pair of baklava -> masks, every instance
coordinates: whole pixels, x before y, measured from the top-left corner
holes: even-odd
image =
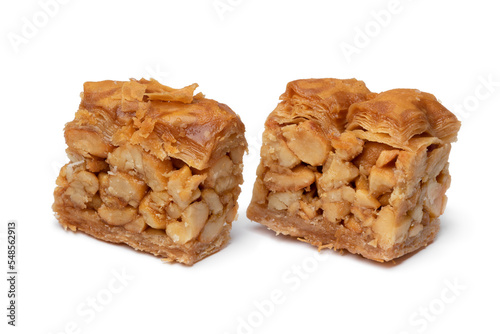
[[[440,227],[438,217],[443,213],[446,202],[445,192],[449,186],[448,156],[460,126],[458,120],[431,95],[417,90],[396,89],[378,94],[370,92],[361,80],[311,79],[290,82],[277,108],[268,116],[252,200],[247,212],[248,217],[277,232],[299,238],[316,246],[347,250],[377,261],[387,261],[418,249],[432,241]],[[74,120],[66,125],[65,134],[69,163],[63,167],[57,180],[54,209],[61,224],[75,231],[80,230],[102,240],[120,243],[175,261],[191,264],[219,250],[228,242],[231,225],[237,213],[243,164],[242,159],[247,147],[242,120],[228,107],[194,92],[196,84],[180,89],[174,89],[152,80],[85,82],[81,103]]]

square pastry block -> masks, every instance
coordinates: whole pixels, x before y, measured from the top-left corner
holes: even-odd
[[[425,246],[433,240],[439,229],[439,216],[443,213],[446,203],[446,191],[451,183],[447,165],[451,142],[455,141],[460,124],[456,117],[437,101],[433,95],[410,89],[396,89],[378,94],[370,92],[361,80],[310,79],[290,82],[277,107],[266,120],[261,157],[251,203],[247,211],[247,216],[280,234],[294,236],[315,246],[347,250],[377,261],[388,261]]]
[[[64,133],[70,162],[62,168],[57,183],[53,208],[61,225],[74,231],[79,230],[105,241],[127,244],[136,249],[186,264],[191,264],[219,250],[228,242],[231,226],[237,212],[237,201],[242,181],[242,157],[247,146],[244,136],[244,126],[239,118],[228,106],[206,98],[201,93],[193,96],[196,84],[180,89],[173,89],[157,82],[142,79],[125,82],[107,81],[85,83],[81,103],[74,120],[67,124]]]

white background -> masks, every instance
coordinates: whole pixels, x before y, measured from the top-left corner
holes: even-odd
[[[0,332],[15,333],[310,333],[497,333],[498,329],[499,300],[498,243],[500,236],[498,162],[498,130],[500,99],[499,11],[491,0],[461,1],[401,0],[395,10],[388,0],[364,1],[221,0],[218,6],[229,6],[222,14],[215,9],[213,0],[197,1],[144,0],[140,1],[66,1],[46,15],[40,2],[30,1],[2,1],[0,6],[1,44],[1,231]],[[414,255],[388,264],[379,264],[351,255],[325,250],[318,256],[315,247],[275,235],[245,217],[256,170],[263,122],[290,80],[315,77],[359,78],[376,92],[394,88],[417,88],[434,94],[451,110],[461,114],[462,128],[450,158],[452,179],[447,210],[442,217],[442,228],[435,242]],[[75,116],[83,82],[107,79],[122,80],[151,76],[170,86],[180,87],[197,82],[205,95],[230,105],[246,123],[250,152],[245,159],[245,176],[238,220],[233,224],[232,239],[227,248],[192,267],[167,264],[152,256],[92,239],[81,233],[64,232],[51,213],[52,195],[58,170],[66,161],[62,127]],[[17,219],[19,239],[18,328],[6,326],[6,224],[9,219]],[[115,273],[124,271],[128,277],[124,284],[114,280]],[[340,48],[349,44],[357,51],[348,58]],[[270,296],[282,293],[278,303],[270,304]],[[91,299],[96,297],[99,311],[91,311]],[[27,29],[29,22],[39,25],[36,31]],[[363,38],[360,32],[368,30],[369,37]],[[460,285],[451,291],[449,285]]]

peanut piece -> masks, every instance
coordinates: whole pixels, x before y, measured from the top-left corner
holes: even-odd
[[[222,230],[224,226],[225,221],[224,216],[220,214],[221,215],[212,215],[208,220],[199,237],[199,241],[204,243],[208,243],[212,241],[219,235]]]
[[[305,166],[301,165],[296,167],[292,170],[288,170],[283,174],[275,172],[269,171],[265,174],[263,180],[268,189],[281,192],[286,191],[296,191],[309,186],[315,181],[315,176],[314,172]]]
[[[350,212],[351,204],[345,200],[340,202],[323,202],[322,207],[323,211],[323,215],[329,222],[336,223],[345,218]]]
[[[198,236],[205,225],[207,221],[209,213],[209,207],[203,202],[195,202],[186,208],[186,209],[182,214],[182,222],[174,222],[167,225],[166,230],[167,235],[177,244],[184,244]]]
[[[344,222],[344,226],[350,230],[358,234],[363,232],[363,230],[359,222],[357,222],[355,218],[353,216],[349,216]]]
[[[128,206],[124,208],[110,208],[104,205],[102,205],[97,211],[99,215],[107,224],[115,226],[121,226],[129,223],[133,221],[137,216],[137,209],[132,207]]]
[[[405,216],[396,221],[396,216],[394,210],[391,206],[384,206],[380,211],[377,218],[373,223],[372,228],[378,238],[378,245],[383,249],[389,249],[397,243],[403,241],[408,232],[412,219],[410,216]]]
[[[210,210],[212,214],[218,214],[223,211],[223,206],[218,195],[217,194],[213,189],[204,189],[201,194],[203,201],[205,201],[209,207]]]
[[[292,192],[275,192],[269,194],[268,199],[268,208],[276,210],[287,210],[289,206],[296,202],[300,201],[302,194],[302,190]]]
[[[356,179],[355,184],[356,189],[365,190],[369,190],[369,185],[367,176],[366,176],[362,174]]]
[[[145,221],[145,219],[141,216],[139,216],[133,221],[129,223],[124,225],[124,228],[128,231],[135,233],[141,233],[146,230],[147,226],[148,226]]]
[[[97,192],[99,188],[99,182],[97,177],[92,173],[85,171],[80,171],[70,176],[70,182],[68,187],[65,192],[65,194],[77,207],[81,209],[85,209],[87,203],[91,201],[93,197]]]
[[[182,211],[178,205],[176,203],[172,202],[167,206],[166,210],[167,216],[173,219],[177,219],[181,217]]]
[[[388,249],[394,245],[396,238],[396,221],[395,216],[393,210],[390,206],[384,206],[380,211],[377,218],[373,223],[372,228],[375,233],[378,237],[378,245],[384,249]]]
[[[162,161],[155,157],[150,154],[144,152],[142,157],[143,157],[144,178],[149,187],[155,191],[161,191],[167,188],[168,178],[165,176],[173,169],[171,160],[166,160]]]
[[[326,191],[330,189],[342,186],[347,184],[353,180],[359,175],[359,171],[356,166],[349,162],[342,161],[339,157],[334,154],[330,154],[329,158],[325,165],[323,171],[323,175],[319,179],[319,185],[322,189]]]
[[[308,164],[315,166],[323,165],[328,156],[328,154],[331,150],[331,146],[329,142],[325,137],[321,128],[316,122],[307,120],[297,125],[289,125],[282,128],[283,135],[289,148],[298,158]]]
[[[169,174],[169,180],[167,190],[170,195],[175,203],[179,206],[181,210],[185,209],[189,204],[201,196],[201,192],[198,187],[201,182],[203,182],[206,176],[198,175],[192,175],[190,168],[185,164],[181,169],[174,171]]]
[[[143,170],[142,155],[143,151],[141,147],[137,145],[126,144],[117,148],[111,153],[107,156],[107,161],[111,166],[115,166],[120,171],[126,172],[133,171],[138,174],[143,174]]]
[[[367,208],[377,209],[380,205],[379,201],[377,199],[370,195],[368,191],[360,189],[356,191],[356,197],[355,202],[354,202],[356,206]]]
[[[106,172],[102,172],[98,174],[99,186],[99,194],[102,201],[106,206],[114,208],[119,208],[124,207],[128,204],[127,203],[121,199],[113,196],[109,194],[108,189],[109,191],[109,177],[110,175]]]
[[[355,201],[355,190],[349,186],[342,186],[342,187],[330,190],[331,191],[325,192],[321,195],[322,202],[335,202],[346,201],[352,203]]]
[[[423,225],[421,224],[416,224],[418,225],[413,225],[410,227],[408,236],[411,237],[413,237],[419,234],[423,229]]]
[[[369,178],[369,185],[370,193],[376,196],[388,192],[392,191],[396,184],[396,178],[394,174],[394,170],[388,167],[384,167],[380,168],[381,167],[374,166],[371,171]]]
[[[109,186],[107,191],[110,195],[121,199],[125,202],[134,207],[137,207],[144,196],[148,188],[146,184],[142,181],[128,174],[119,172],[115,174],[109,174]]]
[[[227,213],[226,211],[225,220],[227,224],[231,223],[237,218],[238,212],[238,205],[233,203],[235,202],[232,199],[229,205],[228,203]]]
[[[167,191],[163,191],[159,192],[155,191],[151,191],[148,196],[150,196],[150,200],[149,204],[151,207],[157,211],[163,211],[171,202],[171,198]]]
[[[300,210],[299,215],[304,219],[309,220],[314,218],[317,214],[317,209],[315,205],[304,201],[300,201],[300,206],[301,212]]]
[[[152,199],[151,192],[142,201],[139,206],[139,212],[144,219],[146,224],[153,228],[158,229],[165,229],[167,223],[167,219],[164,212],[155,210],[153,207],[154,205]]]
[[[372,223],[376,212],[374,209],[360,207],[358,206],[352,206],[351,208],[351,212],[355,218],[359,221],[363,223],[364,226],[371,226]]]
[[[437,148],[430,152],[428,156],[427,165],[424,178],[423,179],[424,182],[430,179],[434,179],[445,167],[448,162],[450,152],[451,148],[451,144],[445,144],[444,146]]]
[[[424,185],[423,191],[427,193],[427,195],[424,200],[424,207],[429,213],[432,218],[440,216],[444,211],[447,201],[447,197],[445,194],[447,188],[446,184],[441,184],[435,180],[431,180]]]
[[[332,145],[335,150],[335,154],[341,158],[342,160],[349,161],[353,159],[363,151],[363,146],[364,142],[356,137],[352,132],[345,132],[338,136],[333,137],[332,141]]]
[[[208,174],[204,183],[205,187],[212,188],[219,194],[221,194],[226,191],[232,189],[238,185],[238,179],[234,173],[233,169],[234,165],[230,158],[226,155],[220,159],[208,170]]]
[[[266,132],[263,136],[263,143],[262,150],[261,154],[263,159],[268,165],[272,161],[277,161],[280,166],[287,168],[293,168],[301,162],[299,158],[292,152],[283,139],[279,138],[272,134]]]

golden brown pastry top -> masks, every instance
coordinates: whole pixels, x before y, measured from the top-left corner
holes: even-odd
[[[109,147],[122,145],[128,142],[140,145],[147,151],[162,160],[171,157],[182,160],[190,166],[200,170],[208,167],[233,147],[244,144],[246,147],[246,142],[243,136],[244,126],[239,117],[227,106],[210,99],[206,99],[203,94],[192,95],[198,86],[196,83],[178,90],[161,84],[155,80],[138,80],[132,79],[128,81],[85,82],[81,103],[74,120],[66,125],[65,132],[76,129],[83,129],[101,134]]]
[[[457,118],[436,99],[434,95],[414,89],[394,89],[379,94],[370,100],[353,104],[349,109],[347,117],[347,130],[362,128],[373,133],[384,133],[389,135],[398,142],[405,143],[417,135],[423,135],[429,137],[436,137],[445,142],[451,142],[456,140],[457,133],[460,127],[460,123]]]
[[[373,95],[368,89],[363,82],[355,79],[335,79],[328,78],[324,79],[305,79],[293,81],[287,84],[286,92],[279,97],[282,101],[270,115],[267,122],[268,127],[295,122],[299,122],[304,119],[317,121],[325,135],[330,138],[337,136],[343,131],[349,106],[355,102],[364,101]]]
[[[365,100],[371,94],[370,90],[366,87],[363,81],[359,81],[355,79],[337,79],[328,78],[324,79],[310,79],[296,80],[288,83],[285,93],[280,96],[280,100],[290,100],[296,103],[300,103],[312,107],[318,107],[329,110],[333,113],[343,110],[348,109],[350,105],[356,102]]]
[[[455,141],[460,124],[457,118],[436,99],[433,95],[413,89],[394,89],[379,94],[370,92],[363,82],[355,79],[306,79],[289,82],[284,94],[280,97],[282,101],[267,119],[267,127],[279,126],[309,120],[316,121],[326,137],[331,139],[337,136],[345,130],[366,130],[378,136],[381,140],[405,146],[411,145],[410,140],[415,137],[435,137],[445,142]]]

